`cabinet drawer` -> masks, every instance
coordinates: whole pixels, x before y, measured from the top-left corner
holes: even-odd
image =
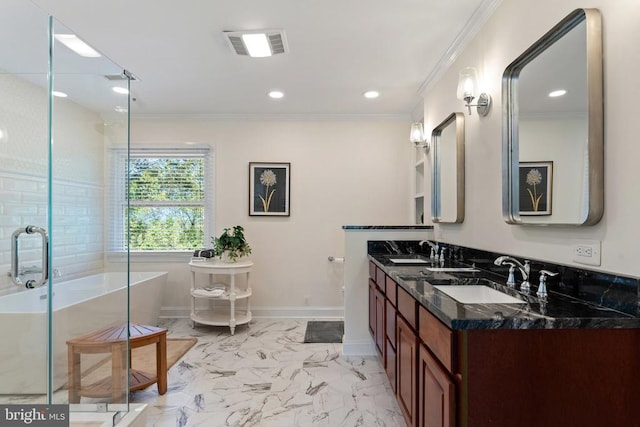
[[[376,278],[376,271],[377,267],[373,261],[369,261],[369,276],[370,278],[375,280]]]
[[[403,289],[401,287],[397,287],[397,305],[398,311],[404,318],[412,329],[416,330],[417,323],[416,312],[416,300],[408,293]]]
[[[396,292],[397,285],[395,281],[388,276],[386,278],[386,291],[385,293],[387,298],[395,308],[396,304],[397,306],[397,290]]]
[[[385,280],[386,276],[383,270],[376,266],[376,283],[377,285],[381,290],[384,295],[386,293],[385,289],[386,283],[385,285]]]
[[[454,341],[452,331],[428,311],[420,305],[419,310],[419,334],[420,338],[431,351],[440,361],[446,367],[448,371],[453,373],[453,349]]]

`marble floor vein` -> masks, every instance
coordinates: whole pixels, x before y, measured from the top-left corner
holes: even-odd
[[[156,386],[131,394],[132,403],[148,403],[147,427],[213,427],[242,426],[277,427],[300,426],[350,426],[404,427],[405,423],[380,362],[376,357],[343,357],[341,344],[303,344],[306,320],[286,319],[281,320],[259,319],[252,321],[251,325],[237,328],[234,336],[229,335],[228,328],[197,326],[192,329],[187,319],[166,319],[160,325],[168,328],[170,337],[198,337],[198,342],[168,373],[169,390],[164,396],[158,396]]]

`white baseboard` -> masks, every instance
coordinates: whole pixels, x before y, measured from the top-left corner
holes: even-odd
[[[376,356],[377,354],[374,343],[370,338],[366,340],[348,340],[343,342],[343,355],[348,356]]]
[[[316,306],[290,307],[275,307],[260,306],[256,307],[251,307],[253,318],[305,318],[340,319],[344,318],[344,307],[340,306],[320,307]],[[190,318],[190,307],[176,306],[162,306],[160,312],[160,318]]]

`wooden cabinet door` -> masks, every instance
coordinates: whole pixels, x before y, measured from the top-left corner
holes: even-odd
[[[418,427],[455,427],[455,386],[448,373],[436,360],[426,348],[425,346],[420,345],[419,354],[419,383],[418,402],[419,414]]]
[[[386,347],[385,356],[385,370],[389,379],[393,392],[396,393],[396,316],[396,312],[395,308],[388,299],[385,299],[385,327],[384,334]]]
[[[393,305],[391,305],[390,301],[386,299],[385,322],[385,334],[387,339],[395,350],[396,346],[396,311]]]
[[[376,288],[375,294],[376,302],[376,313],[375,342],[376,348],[378,352],[382,358],[383,366],[385,365],[385,298],[383,294]]]
[[[375,283],[371,278],[369,281],[369,302],[368,306],[369,310],[369,330],[371,334],[375,340],[376,316],[376,298],[375,294],[376,288]]]
[[[396,334],[397,346],[396,351],[397,367],[396,371],[397,387],[396,393],[398,402],[406,422],[409,427],[416,427],[418,415],[416,408],[417,404],[417,367],[418,339],[416,334],[401,316],[397,316],[396,327]]]
[[[386,361],[385,370],[391,386],[392,390],[395,394],[397,393],[396,378],[396,371],[397,365],[396,356],[396,352],[395,348],[391,345],[390,341],[385,339],[386,345],[386,351],[385,355],[386,357]]]

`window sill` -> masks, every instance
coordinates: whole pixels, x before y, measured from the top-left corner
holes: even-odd
[[[129,254],[130,263],[153,263],[176,262],[189,262],[189,261],[193,255],[193,251],[164,251],[142,252],[134,251]],[[120,262],[121,263],[127,262],[128,257],[126,252],[107,252],[107,261],[116,263]]]

